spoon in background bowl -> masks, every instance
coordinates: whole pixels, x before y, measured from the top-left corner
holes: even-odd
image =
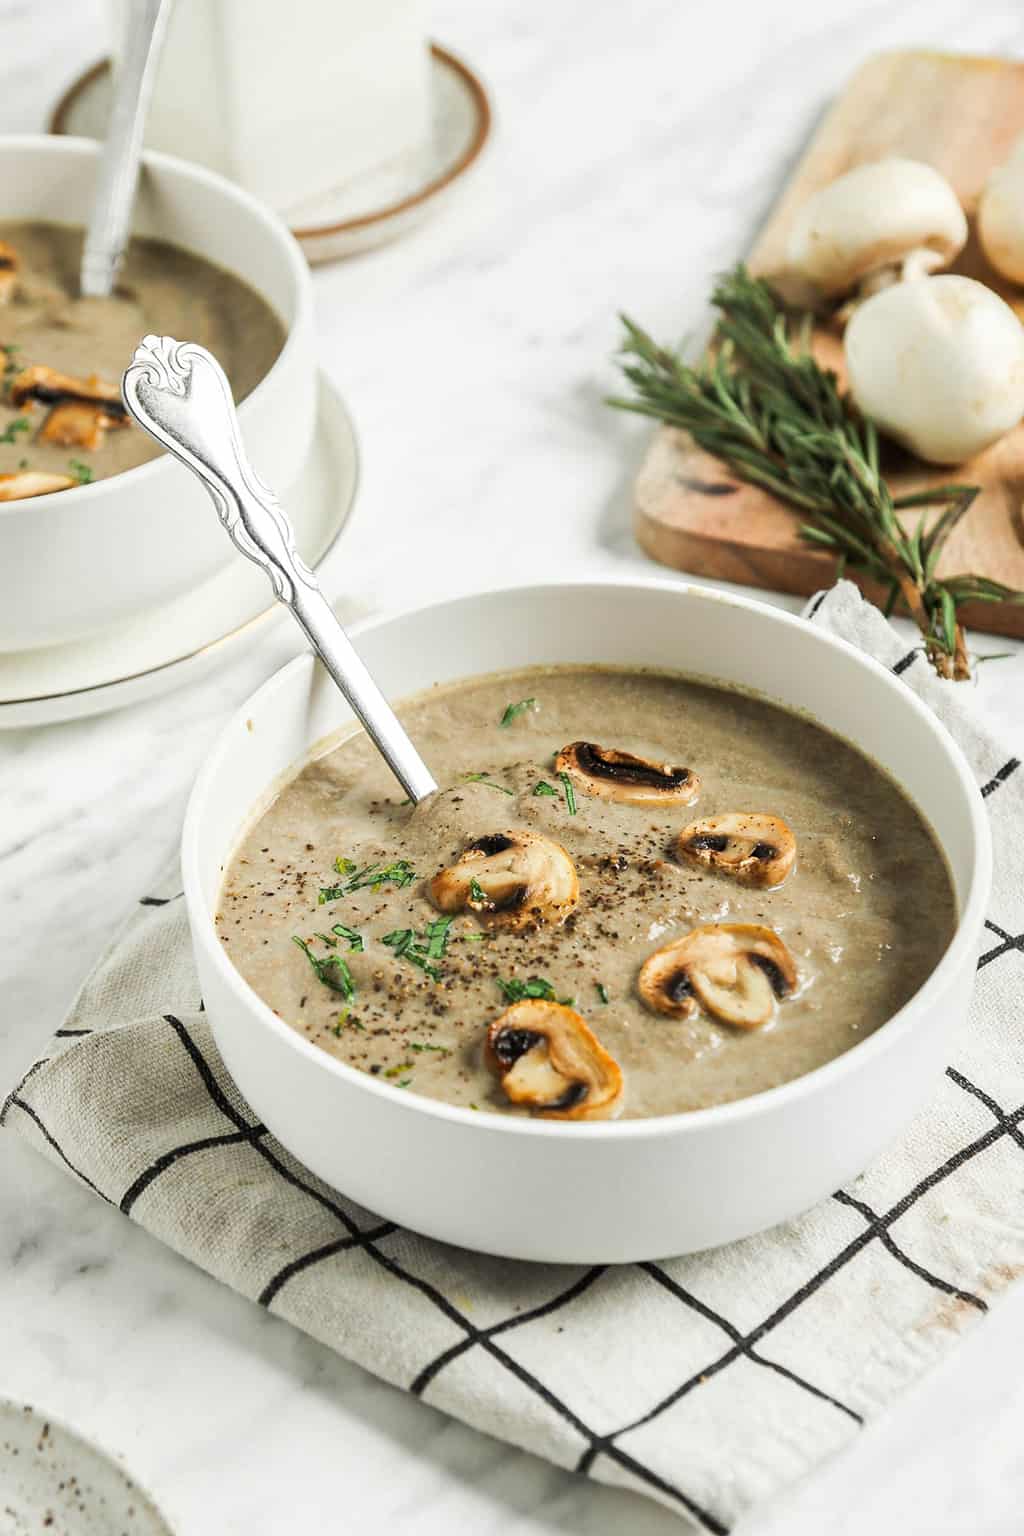
[[[84,241],[80,273],[80,292],[83,297],[110,297],[130,235],[145,124],[173,0],[132,0],[124,9],[125,23],[115,94],[101,155],[91,215]]]
[[[139,344],[121,382],[127,412],[139,425],[201,480],[214,502],[220,521],[240,552],[267,572],[276,598],[290,609],[328,671],[407,794],[415,804],[436,789],[436,783],[413,744],[357,654],[313,574],[297,552],[292,526],[273,493],[258,479],[243,450],[230,384],[214,356],[199,344],[150,335]]]

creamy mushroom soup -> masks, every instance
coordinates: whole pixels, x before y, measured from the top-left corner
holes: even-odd
[[[438,687],[398,711],[442,788],[415,809],[406,802],[364,734],[354,735],[301,769],[245,836],[227,872],[217,923],[221,939],[241,975],[287,1024],[318,1047],[395,1088],[482,1111],[582,1119],[653,1116],[723,1103],[784,1083],[836,1057],[876,1029],[920,988],[953,936],[956,909],[947,866],[929,829],[904,794],[860,752],[811,722],[760,699],[662,673],[569,667],[521,671]]]
[[[237,400],[244,399],[270,370],[284,343],[284,327],[267,302],[238,277],[173,244],[149,239],[132,239],[114,296],[106,299],[79,297],[78,278],[83,235],[80,229],[42,222],[0,222],[0,502],[62,490],[120,473],[156,456],[161,451],[151,438],[127,420],[120,397],[120,379],[141,337],[150,332],[189,338],[211,349],[224,366]]]

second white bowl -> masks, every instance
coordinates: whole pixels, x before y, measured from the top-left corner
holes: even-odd
[[[0,504],[0,650],[21,650],[68,641],[130,617],[195,586],[236,556],[203,489],[186,468],[166,454],[114,477],[65,492]],[[298,245],[277,216],[239,188],[209,171],[160,154],[145,156],[133,229],[139,235],[163,238],[237,274],[268,301],[286,327],[286,343],[269,373],[241,405],[239,417],[243,437],[258,472],[284,495],[301,473],[312,439],[317,401],[310,273]],[[0,137],[0,219],[29,219],[84,226],[90,211],[99,149],[92,141],[40,136]]]

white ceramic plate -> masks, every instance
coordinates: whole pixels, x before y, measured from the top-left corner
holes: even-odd
[[[144,615],[76,643],[0,655],[0,729],[45,724],[102,713],[171,690],[213,668],[258,632],[286,619],[285,609],[271,601],[266,574],[238,557],[225,570],[193,591]],[[345,405],[329,380],[320,374],[317,423],[311,456],[296,489],[284,499],[295,528],[299,550],[324,580],[351,512],[357,483],[358,461],[354,430]]]
[[[75,1432],[29,1406],[0,1399],[0,1536],[27,1536],[45,1532],[49,1536],[172,1536],[171,1529],[149,1497],[111,1457]]]
[[[433,212],[445,196],[479,158],[490,133],[492,115],[487,93],[481,81],[465,63],[437,44],[431,44],[434,131],[415,173],[378,170],[350,181],[326,195],[286,211],[284,216],[311,264],[327,262],[364,251],[398,237]],[[50,122],[50,132],[102,139],[109,111],[110,78],[108,61],[101,61],[71,85],[54,108]]]

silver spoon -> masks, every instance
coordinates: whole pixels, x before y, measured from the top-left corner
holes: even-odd
[[[107,297],[112,292],[129,238],[137,185],[145,122],[173,0],[133,0],[125,9],[125,30],[114,98],[100,160],[91,216],[84,242],[80,273],[80,289],[82,296]]]
[[[151,436],[200,478],[212,498],[221,522],[239,550],[268,573],[276,598],[288,607],[408,796],[416,803],[438,787],[413,744],[357,654],[313,575],[297,552],[291,524],[272,492],[259,480],[248,461],[241,442],[230,385],[214,356],[197,344],[149,334],[140,343],[121,383],[127,411]]]

